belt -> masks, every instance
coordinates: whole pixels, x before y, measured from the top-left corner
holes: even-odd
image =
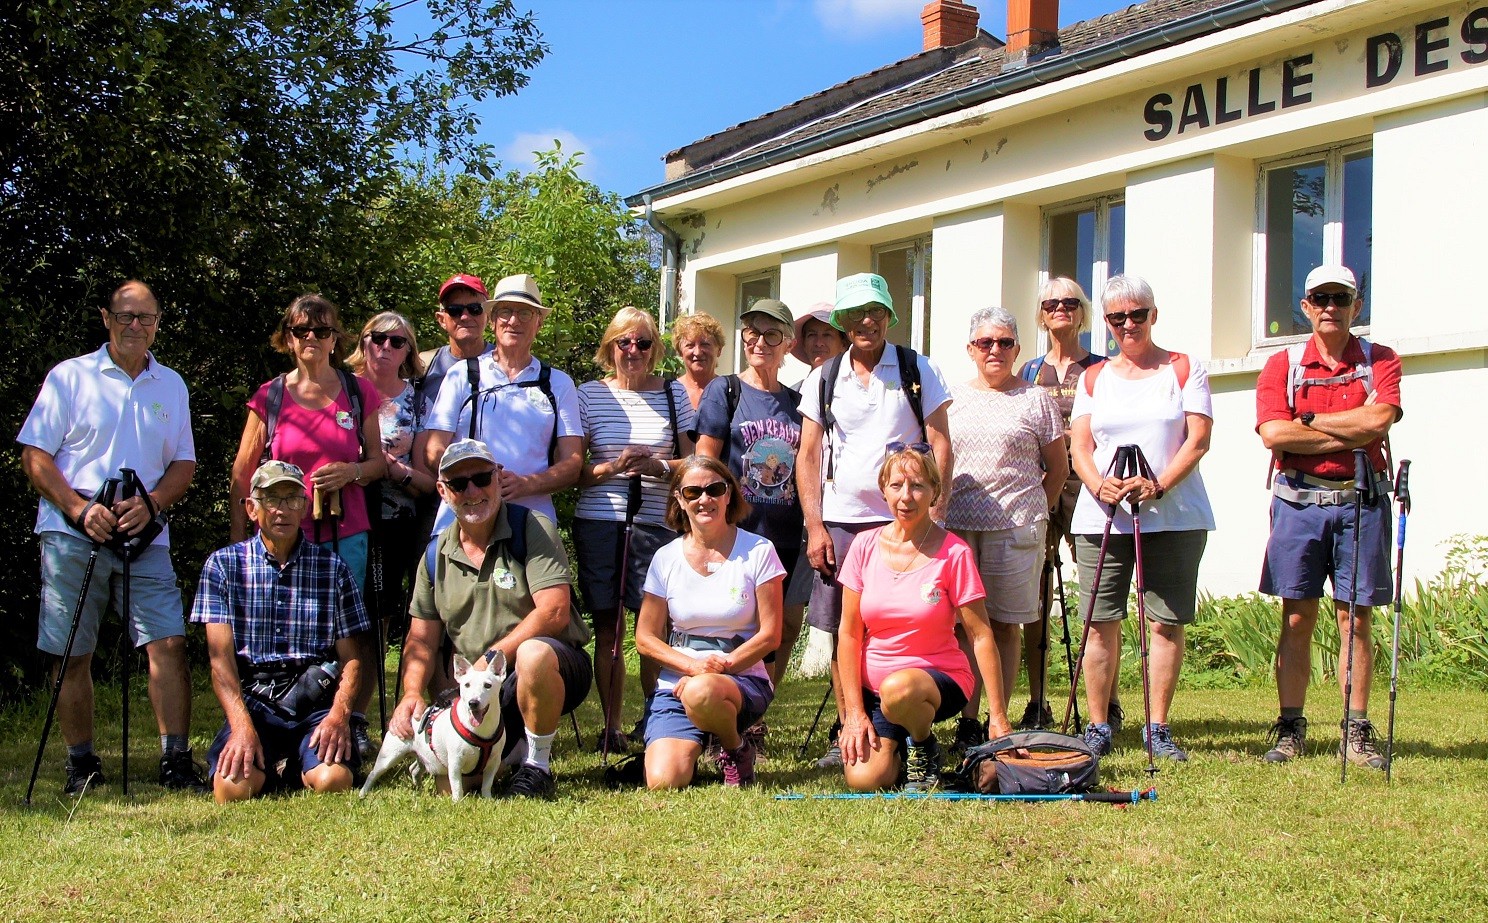
[[[1273,496],[1291,502],[1324,506],[1353,504],[1357,491],[1354,479],[1342,480],[1330,480],[1302,474],[1293,469],[1286,469],[1272,483]],[[1381,495],[1390,493],[1394,488],[1388,472],[1376,472],[1374,489]],[[1297,487],[1287,483],[1289,479],[1304,485]]]
[[[676,648],[731,653],[748,640],[742,636],[722,637],[702,636],[675,630],[669,634],[669,646]]]

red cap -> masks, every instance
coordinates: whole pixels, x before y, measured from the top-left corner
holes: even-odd
[[[457,286],[465,286],[476,292],[483,301],[489,298],[487,290],[479,277],[467,274],[456,274],[447,279],[440,287],[438,297],[442,300],[446,292],[451,288]]]

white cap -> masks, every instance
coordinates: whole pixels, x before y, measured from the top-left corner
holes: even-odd
[[[1347,287],[1350,291],[1357,292],[1358,288],[1355,276],[1349,268],[1340,264],[1325,264],[1312,269],[1305,279],[1304,292],[1309,293],[1326,284],[1338,284]]]

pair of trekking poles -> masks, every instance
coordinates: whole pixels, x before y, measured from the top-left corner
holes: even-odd
[[[107,541],[92,540],[68,634],[61,656],[24,800],[26,806],[30,804],[70,662],[100,550],[106,547],[120,557],[122,568],[122,584],[120,604],[124,624],[120,660],[122,747],[121,770],[123,794],[128,795],[129,775],[129,715],[132,659],[134,654],[130,641],[132,562],[141,555],[163,528],[163,518],[134,469],[120,468],[120,477],[106,479],[93,496],[75,526],[82,535],[88,536],[84,523],[89,508],[95,504],[111,510],[115,501],[142,497],[150,517],[145,526],[128,536],[117,532]]]

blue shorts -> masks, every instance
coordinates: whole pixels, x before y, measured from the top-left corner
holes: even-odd
[[[351,536],[342,537],[336,542],[327,541],[316,543],[320,547],[335,551],[347,565],[351,572],[359,590],[365,598],[370,542],[370,533],[365,531]]]
[[[1301,504],[1273,497],[1271,504],[1271,526],[1259,589],[1261,593],[1288,599],[1321,599],[1326,578],[1331,577],[1333,599],[1347,603],[1352,599],[1354,574],[1354,508],[1352,503],[1336,505]],[[1392,533],[1389,495],[1383,495],[1374,503],[1361,508],[1359,539],[1360,605],[1377,606],[1389,604],[1394,599],[1389,554]]]
[[[82,579],[93,544],[68,533],[48,531],[40,534],[42,589],[37,648],[59,657],[63,652],[81,589]],[[169,637],[185,635],[183,604],[167,545],[152,545],[130,564],[130,615],[124,621],[136,647]],[[75,657],[95,651],[100,620],[112,599],[116,611],[122,608],[123,560],[105,547],[98,554],[71,654]]]
[[[689,719],[681,702],[670,690],[658,690],[651,700],[645,723],[645,742],[647,746],[660,739],[680,739],[703,745],[705,735]],[[743,702],[737,718],[737,729],[741,732],[761,719],[774,698],[774,690],[767,678],[754,676],[729,676],[739,689]]]
[[[261,795],[279,791],[292,791],[303,787],[301,775],[319,766],[322,762],[310,743],[311,736],[329,714],[329,709],[318,710],[302,721],[288,721],[252,696],[243,696],[263,751],[264,769],[267,778]],[[225,723],[208,750],[209,779],[216,777],[219,758],[231,735],[231,727]],[[353,745],[345,764],[354,774],[360,771],[360,755]],[[280,760],[285,762],[283,773],[275,772]]]
[[[576,551],[578,580],[584,611],[591,616],[591,623],[596,627],[615,625],[620,587],[620,566],[624,540],[624,522],[575,518],[572,525],[572,534]],[[663,526],[635,521],[632,530],[624,584],[624,604],[626,609],[638,613],[643,599],[643,586],[651,560],[656,551],[676,538],[678,534]]]
[[[941,701],[933,720],[937,723],[959,714],[968,702],[967,696],[956,681],[941,670],[919,668],[931,676],[940,694]],[[867,687],[862,687],[864,707],[868,712],[875,731],[880,738],[894,740],[902,745],[909,737],[907,729],[889,721],[882,712],[880,697]]]

